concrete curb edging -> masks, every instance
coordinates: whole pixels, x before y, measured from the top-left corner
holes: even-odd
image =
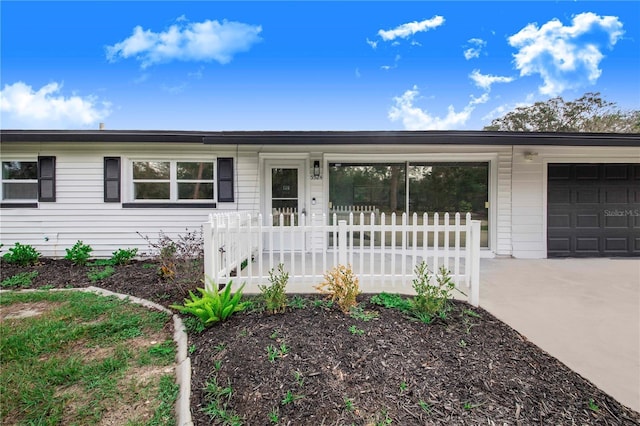
[[[113,296],[123,300],[127,300],[131,302],[147,308],[161,311],[172,315],[174,326],[174,332],[173,339],[177,347],[175,374],[177,383],[179,387],[179,391],[175,406],[177,426],[193,426],[192,418],[190,408],[191,374],[191,368],[190,359],[187,355],[188,349],[188,340],[184,324],[180,317],[168,309],[154,302],[129,295],[114,292],[98,287],[91,286],[84,288],[54,289],[45,290],[48,291],[74,291],[89,292],[104,296]],[[20,291],[28,292],[43,291],[38,289],[29,289]],[[0,293],[7,291],[14,291],[12,290],[0,290]]]
[[[97,293],[102,295],[119,297],[121,299],[125,299],[148,308],[159,310],[172,315],[174,326],[174,332],[173,339],[177,346],[175,374],[176,374],[176,382],[179,387],[179,391],[175,406],[176,414],[176,424],[179,426],[193,426],[192,418],[190,408],[191,372],[190,358],[187,356],[188,348],[188,339],[184,324],[180,317],[161,305],[151,301],[133,296],[116,293],[97,287],[89,286],[85,291]]]

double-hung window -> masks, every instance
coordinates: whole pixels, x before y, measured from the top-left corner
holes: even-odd
[[[133,160],[131,164],[133,186],[132,191],[132,198],[134,202],[169,202],[173,203],[194,202],[211,202],[215,201],[214,184],[214,161],[137,160]]]
[[[28,207],[37,207],[37,202],[52,202],[56,201],[56,189],[55,178],[56,176],[55,157],[49,156],[41,156],[36,159],[19,159],[8,161],[2,161],[2,167],[0,193],[0,199],[2,206],[13,207],[17,206]]]
[[[22,202],[37,201],[38,197],[38,184],[37,161],[2,161],[2,198],[3,202]]]

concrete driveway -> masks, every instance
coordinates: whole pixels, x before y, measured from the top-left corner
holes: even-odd
[[[640,412],[640,259],[481,259],[481,286],[480,305],[519,332],[535,344],[574,370],[626,406]]]

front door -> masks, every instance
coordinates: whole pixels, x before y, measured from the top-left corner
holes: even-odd
[[[304,186],[304,162],[300,160],[282,160],[267,163],[266,172],[266,184],[267,188],[266,213],[273,215],[271,225],[298,226],[300,219],[300,214],[306,213],[305,209]],[[287,232],[281,240],[280,235],[274,235],[273,247],[277,249],[281,247],[287,250],[302,250],[304,246],[304,239],[302,234],[295,234],[292,242],[291,234]],[[267,248],[272,245],[267,241]]]

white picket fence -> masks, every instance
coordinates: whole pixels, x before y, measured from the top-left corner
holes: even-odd
[[[347,220],[340,220],[335,213],[330,225],[326,215],[306,217],[303,213],[296,218],[271,215],[265,221],[262,215],[249,213],[224,213],[212,215],[204,225],[205,261],[206,286],[218,285],[233,280],[234,286],[245,283],[245,294],[259,293],[259,285],[269,285],[269,273],[281,263],[289,274],[288,292],[315,293],[314,286],[323,281],[325,273],[337,265],[350,265],[359,280],[361,292],[370,293],[384,292],[407,294],[413,294],[412,282],[416,265],[423,261],[427,263],[430,270],[436,273],[442,266],[448,270],[458,289],[465,294],[472,305],[479,306],[480,221],[471,220],[469,212],[462,218],[458,212],[451,218],[449,214],[397,215],[350,213]]]

